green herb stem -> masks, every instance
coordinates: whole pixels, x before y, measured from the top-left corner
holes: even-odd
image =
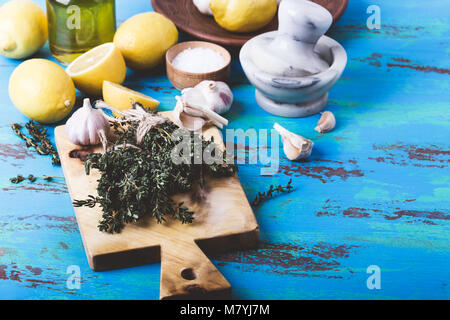
[[[47,129],[36,123],[30,120],[25,126],[29,134],[29,137],[22,132],[23,126],[19,124],[11,124],[11,128],[18,137],[25,141],[27,148],[33,147],[38,154],[43,155],[52,155],[52,163],[55,165],[60,165],[60,160],[59,156],[57,152],[51,143],[48,137]]]
[[[275,187],[271,184],[269,190],[265,192],[258,192],[257,196],[255,198],[252,202],[252,206],[257,207],[259,207],[262,203],[263,202],[269,199],[273,199],[274,193],[280,194],[281,193],[289,193],[293,188],[294,187],[290,184],[292,183],[292,179],[291,178],[286,186],[279,185]]]

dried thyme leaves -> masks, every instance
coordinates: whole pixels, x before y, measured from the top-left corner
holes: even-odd
[[[172,137],[175,130],[179,130],[178,126],[168,121],[152,127],[145,135],[140,144],[136,140],[136,132],[140,122],[135,121],[122,125],[114,125],[116,133],[120,136],[113,146],[103,154],[95,153],[88,155],[84,165],[88,175],[91,169],[98,169],[101,174],[97,188],[98,196],[91,195],[86,199],[73,201],[75,207],[93,207],[97,205],[102,208],[103,214],[98,226],[100,231],[115,233],[120,232],[126,224],[135,222],[147,215],[151,215],[158,223],[163,223],[169,217],[179,220],[183,223],[192,223],[194,212],[190,211],[182,202],[177,203],[170,198],[177,193],[184,193],[192,190],[199,185],[204,185],[204,176],[209,175],[215,177],[232,176],[237,170],[237,165],[227,163],[226,154],[216,149],[215,157],[223,158],[223,163],[207,164],[203,162],[193,161],[198,153],[194,148],[194,141],[201,141],[202,150],[215,144],[211,141],[205,141],[196,133],[185,133],[191,136],[190,153],[181,155],[187,160],[179,164],[174,163],[171,154],[177,144]]]
[[[286,186],[279,185],[275,188],[272,184],[267,192],[258,192],[258,194],[252,202],[252,206],[256,207],[260,206],[263,201],[270,199],[272,199],[275,192],[278,194],[281,193],[289,193],[293,188],[294,187],[290,184],[292,183],[292,179],[291,178]]]
[[[59,156],[57,152],[51,143],[48,137],[47,129],[36,123],[31,120],[25,124],[25,128],[26,128],[28,132],[28,136],[22,132],[23,126],[19,124],[11,124],[11,128],[18,137],[25,141],[27,147],[33,147],[38,154],[43,155],[52,155],[52,165],[60,165],[60,160]],[[50,182],[54,179],[64,179],[63,177],[43,176],[35,176],[31,174],[27,176],[20,175],[19,173],[16,177],[10,178],[10,182],[14,184],[18,184],[26,180],[30,182],[34,182],[38,179],[41,179]]]
[[[35,182],[37,179],[41,179],[46,181],[49,182],[53,181],[53,179],[64,179],[64,177],[48,176],[43,176],[41,177],[35,176],[31,174],[25,177],[19,174],[16,177],[10,178],[10,182],[14,184],[18,184],[26,180],[27,180],[31,182]]]
[[[48,137],[47,129],[36,123],[30,120],[25,126],[28,131],[29,136],[28,136],[22,132],[23,126],[19,124],[11,124],[12,129],[18,137],[25,141],[27,147],[33,147],[39,155],[52,155],[52,164],[56,165],[60,165],[60,160],[59,156],[57,152],[51,143]]]

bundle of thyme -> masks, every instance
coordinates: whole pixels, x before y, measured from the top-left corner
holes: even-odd
[[[11,124],[12,129],[18,137],[25,141],[27,147],[33,147],[39,155],[52,155],[52,163],[55,165],[60,165],[60,160],[59,156],[57,152],[51,143],[48,137],[47,129],[36,123],[35,124],[31,119],[25,126],[29,133],[30,137],[29,137],[22,132],[23,126],[19,124]]]
[[[79,207],[83,206],[92,207],[99,205],[103,210],[102,218],[98,226],[100,231],[115,233],[120,232],[126,224],[135,222],[148,215],[154,216],[158,224],[164,222],[168,216],[190,224],[193,220],[193,214],[182,202],[177,203],[171,198],[174,194],[187,192],[193,190],[198,185],[203,186],[204,177],[208,175],[216,177],[231,176],[237,171],[236,165],[227,162],[226,154],[221,152],[215,156],[223,159],[223,164],[207,164],[193,160],[197,153],[192,142],[190,154],[181,155],[187,160],[178,165],[173,162],[171,154],[177,143],[172,137],[174,131],[180,129],[173,123],[167,120],[148,127],[142,137],[142,121],[135,120],[124,123],[114,123],[115,133],[119,136],[113,145],[104,154],[96,153],[88,155],[85,164],[86,174],[89,174],[91,169],[98,169],[101,174],[97,188],[98,196],[91,195],[86,199],[73,201],[74,206]],[[211,141],[206,141],[196,133],[186,133],[191,135],[191,141],[201,141],[202,150],[215,144]]]

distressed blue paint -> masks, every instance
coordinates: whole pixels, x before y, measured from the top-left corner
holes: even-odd
[[[234,298],[251,299],[424,299],[449,299],[450,257],[449,225],[450,209],[449,78],[449,18],[443,14],[450,1],[379,1],[383,26],[378,32],[365,29],[366,9],[372,1],[350,1],[347,12],[328,34],[342,43],[348,52],[349,62],[342,78],[332,90],[327,109],[334,112],[339,124],[333,133],[321,135],[312,130],[319,116],[302,119],[285,119],[269,115],[257,107],[253,95],[253,89],[243,75],[238,60],[232,63],[232,81],[236,102],[229,114],[230,128],[270,128],[275,120],[315,141],[316,147],[309,162],[295,164],[283,159],[280,164],[281,171],[273,177],[260,177],[261,166],[241,165],[239,175],[248,197],[251,201],[257,192],[270,184],[284,183],[292,177],[295,191],[266,202],[255,212],[261,227],[263,246],[259,249],[216,256],[214,262],[234,287]],[[26,119],[11,104],[7,91],[9,75],[20,62],[0,57],[0,189],[0,297],[26,299],[157,299],[159,291],[159,264],[99,273],[91,271],[87,263],[65,183],[12,186],[7,179],[17,174],[62,175],[61,168],[50,165],[50,160],[26,151],[21,141],[11,133],[8,121],[25,123]],[[161,71],[150,74],[129,73],[125,84],[161,100],[163,110],[170,110],[174,104],[173,96],[176,92]],[[118,1],[117,6],[119,24],[136,13],[151,9],[148,1]],[[366,289],[366,268],[373,264],[380,266],[382,273],[382,290]],[[69,290],[66,286],[66,267],[79,264],[82,274],[81,290]],[[46,45],[36,56],[52,59]]]

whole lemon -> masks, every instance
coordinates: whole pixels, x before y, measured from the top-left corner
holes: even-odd
[[[47,39],[48,35],[47,18],[45,12],[36,4],[27,0],[13,0],[0,7],[0,54],[10,58],[21,59],[31,56],[43,46]]]
[[[251,32],[260,29],[268,24],[275,16],[277,9],[277,0],[210,0],[210,7],[213,13],[216,22],[223,28],[232,32]]]
[[[9,96],[14,105],[25,115],[34,120],[44,124],[49,124],[57,122],[66,117],[72,109],[76,99],[74,83],[64,69],[55,63],[44,59],[30,59],[20,64],[13,72],[9,81]]]
[[[115,34],[113,42],[120,49],[128,67],[135,70],[140,70],[153,68],[163,62],[166,51],[171,47],[178,42],[178,31],[175,25],[168,19],[159,13],[151,12],[146,12],[134,16],[125,21],[118,29]]]

